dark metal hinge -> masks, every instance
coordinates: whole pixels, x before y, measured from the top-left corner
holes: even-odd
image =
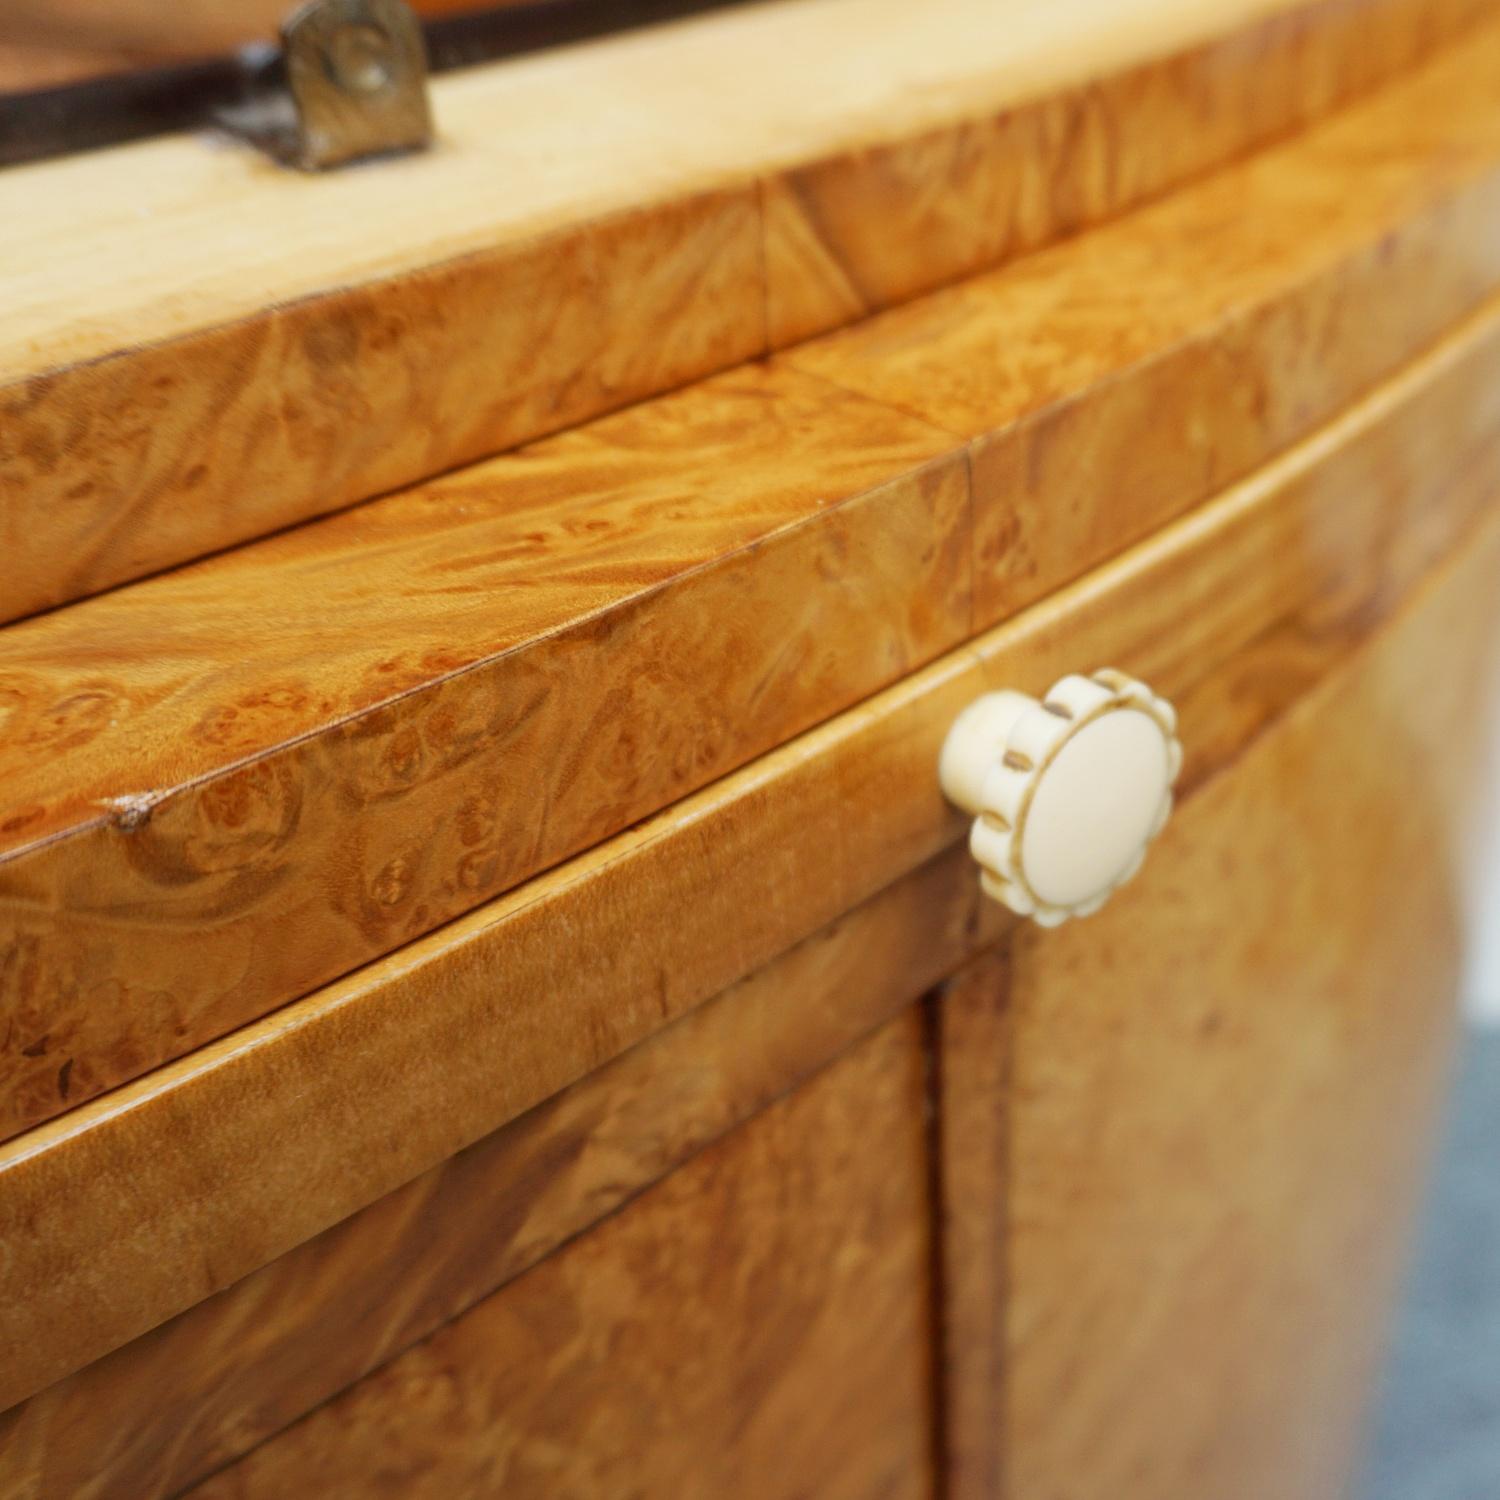
[[[261,86],[215,111],[218,122],[289,164],[305,170],[321,170],[371,156],[424,148],[432,138],[432,120],[427,91],[427,61],[421,25],[403,0],[305,0],[282,25],[280,54],[266,60]]]

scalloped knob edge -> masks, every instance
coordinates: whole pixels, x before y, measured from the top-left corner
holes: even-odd
[[[982,889],[1015,912],[1049,926],[1095,911],[1140,868],[1146,849],[1167,821],[1182,757],[1173,707],[1134,678],[1108,669],[1061,678],[1040,701],[1016,690],[985,694],[961,713],[946,738],[939,765],[940,784],[949,800],[975,816],[969,849],[980,866]]]

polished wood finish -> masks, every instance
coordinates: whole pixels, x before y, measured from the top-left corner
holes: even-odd
[[[12,265],[0,359],[0,549],[7,558],[0,621],[39,610],[380,493],[727,367],[1117,213],[1300,125],[1413,66],[1486,13],[1482,0],[1311,0],[1290,9],[1261,0],[1185,6],[1174,0],[1082,0],[1016,13],[976,0],[893,7],[879,0],[756,7],[449,76],[433,85],[441,142],[435,153],[308,181],[277,169],[246,149],[174,137],[0,175],[0,264]],[[588,110],[557,109],[558,98],[592,101]],[[824,64],[787,69],[788,56]]]
[[[968,276],[1109,218],[1307,124],[1366,89],[1401,74],[1471,21],[1491,14],[1484,6],[1398,10],[1351,0],[1273,8],[1229,45],[1215,39],[1156,58],[1161,39],[1147,44],[1143,60],[1112,74],[1096,61],[1102,26],[1153,22],[1143,6],[1094,4],[988,12],[1007,37],[1007,51],[1030,72],[1028,96],[1017,108],[979,112],[929,131],[884,127],[841,151],[777,174],[764,184],[769,336],[774,348],[840,327],[941,284]],[[1027,44],[1060,22],[1071,32],[1072,62],[1088,61],[1092,75],[1083,87],[1048,98]],[[1167,25],[1180,27],[1187,16],[1226,28],[1241,7],[1221,4],[1184,7]]]
[[[970,634],[967,477],[962,460],[932,428],[795,372],[751,368],[463,475],[6,631],[0,641],[0,702],[11,710],[0,760],[11,858],[0,861],[0,925],[12,954],[0,978],[0,1134],[50,1116],[296,997],[583,850],[938,656]]]
[[[925,423],[792,370],[751,366],[523,451],[0,633],[0,700],[8,712],[0,762],[8,818],[0,827],[0,851],[13,857],[67,838],[97,839],[108,824],[160,824],[185,791],[312,740],[336,777],[363,800],[415,788],[452,770],[476,719],[490,720],[489,775],[531,752],[541,764],[510,794],[527,805],[487,813],[524,850],[493,876],[454,882],[471,891],[504,886],[756,753],[927,661],[970,634],[967,489],[962,458],[948,437]],[[550,759],[586,782],[576,808],[542,781]],[[631,742],[649,733],[660,741],[660,768],[616,766]],[[361,808],[315,810],[336,842]],[[532,804],[577,825],[558,848]],[[631,771],[665,780],[632,793],[623,783]],[[444,746],[433,716],[450,720]],[[360,773],[348,757],[376,758]]]
[[[6,491],[0,545],[13,562],[0,591],[0,620],[24,615],[344,506],[738,363],[764,351],[763,316],[755,284],[758,226],[753,191],[742,187],[705,191],[668,204],[598,216],[568,235],[531,231],[495,248],[436,250],[433,263],[404,275],[398,287],[380,279],[283,306],[237,309],[205,328],[175,334],[157,309],[119,353],[89,353],[94,340],[79,340],[53,371],[0,378],[0,480]],[[250,181],[269,179],[275,201],[257,209],[283,246],[318,242],[325,217],[361,212],[338,202],[347,186],[322,179],[289,188],[276,167],[255,167]],[[0,174],[0,200],[18,179],[55,169],[72,216],[89,193],[88,157]],[[143,195],[174,186],[178,164],[144,162]],[[431,222],[407,204],[346,223]],[[139,210],[150,228],[178,215],[171,200]],[[29,255],[66,238],[66,224],[48,222]],[[180,283],[163,272],[136,289],[139,296]],[[264,272],[243,278],[265,300],[275,296]],[[120,156],[150,155],[149,144],[107,152],[114,172]],[[68,317],[49,297],[42,310],[49,329]],[[119,285],[131,257],[116,244],[117,272],[104,284]],[[89,284],[90,271],[77,267],[67,289]],[[128,217],[100,228],[117,238],[131,222]],[[229,158],[210,156],[212,183]],[[376,170],[415,173],[412,163]]]
[[[11,629],[0,642],[0,710],[8,711],[0,839],[0,914],[16,954],[0,983],[0,1012],[12,1024],[0,1069],[10,1089],[0,1131],[42,1120],[344,973],[613,832],[875,690],[1148,531],[1292,440],[1433,336],[1492,279],[1500,252],[1500,113],[1491,86],[1500,34],[1295,144],[1066,247],[791,357],[807,370],[744,371],[373,505]],[[295,913],[317,940],[289,947],[273,938]],[[160,938],[190,922],[201,929],[191,955]],[[1120,265],[1139,270],[1133,298],[1109,295]],[[1008,328],[1030,353],[1013,363],[996,344]],[[644,772],[631,745],[663,744]],[[1336,193],[1346,173],[1367,191]],[[1298,330],[1318,329],[1316,359]]]
[[[1362,106],[1112,225],[792,352],[790,363],[972,440],[976,626],[989,625],[1089,569],[1252,470],[1439,336],[1500,277],[1500,108],[1491,83],[1500,62],[1500,31]]]
[[[164,1500],[257,1445],[489,1295],[890,1019],[1004,925],[1000,908],[981,902],[966,853],[956,848],[895,883],[783,956],[478,1143],[220,1293],[0,1416],[0,1496],[42,1500]]]
[[[0,1426],[0,1493],[39,1499],[117,1494],[164,1495],[245,1449],[526,1267],[896,1007],[964,953],[991,941],[1010,921],[990,902],[977,908],[965,858],[957,851],[888,890],[832,929],[451,1162],[233,1288],[10,1413]],[[947,990],[933,1018],[941,1194],[937,1261],[944,1319],[942,1400],[949,1495],[990,1495],[1007,1445],[997,1417],[1004,1390],[998,1322],[1010,1276],[999,1251],[1007,1222],[1009,1100],[1030,1107],[1009,1078],[1009,946],[977,962]],[[1290,681],[1297,706],[1264,743],[1314,739],[1335,721],[1326,760],[1388,740],[1388,726],[1339,728],[1351,703],[1424,704],[1418,751],[1429,774],[1448,754],[1473,763],[1483,711],[1481,687],[1494,682],[1496,637],[1485,585],[1500,564],[1500,531],[1494,529],[1342,676],[1359,678],[1360,688],[1318,686],[1336,660],[1311,637],[1279,630],[1181,701],[1192,741],[1234,702],[1259,732]],[[1455,870],[1468,828],[1457,764],[1438,818],[1424,825]],[[1455,677],[1436,699],[1421,694],[1414,663],[1440,660]],[[1071,967],[1063,971],[1064,1005],[1111,986]],[[1446,922],[1393,935],[1429,955]],[[1215,987],[1182,983],[1227,1010],[1228,972]],[[1218,850],[1218,825],[1190,837],[1197,850]],[[1242,1009],[1253,1014],[1265,985],[1257,968]],[[1212,778],[1202,796],[1217,798],[1244,773]],[[1088,961],[1121,966],[1121,949],[1113,942]],[[1212,889],[1196,866],[1173,887]],[[1117,974],[1114,987],[1140,1001],[1128,967]],[[1199,1105],[1242,1096],[1188,1090]],[[1312,911],[1313,897],[1299,884],[1291,900]],[[1078,1040],[1070,1030],[1056,1045],[1070,1056]],[[1046,943],[1029,953],[1045,974]],[[1172,903],[1174,931],[1183,925],[1181,901]],[[1416,775],[1404,762],[1380,774]],[[1246,926],[1260,906],[1238,907]],[[1181,816],[1198,819],[1196,794]],[[1206,953],[1214,920],[1203,915]],[[396,1298],[402,1317],[380,1313]],[[1241,946],[1261,953],[1252,933]]]
[[[754,62],[839,42],[868,0],[746,11],[444,85],[456,129],[432,158],[341,179],[317,204],[221,171],[185,176],[120,232],[125,195],[102,183],[54,275],[21,286],[1,465],[21,498],[0,524],[26,538],[13,614],[404,481],[839,324],[1103,218],[1109,223],[985,278],[508,456],[0,631],[0,1407],[0,1494],[11,1500],[321,1496],[942,1496],[944,1500],[1325,1500],[1343,1481],[1446,1050],[1470,795],[1500,674],[1500,298],[1500,29],[1316,128],[1307,122],[1452,38],[1475,4],[1234,2],[1185,29],[1173,5],[1070,0],[1022,23],[966,0],[924,8],[921,52],[900,7],[835,70],[846,91],[802,107],[815,68],[791,71],[775,116]],[[932,769],[952,715],[977,693],[1109,661],[1174,698],[1188,751],[1178,812],[1139,879],[1100,916],[1045,935],[981,900]],[[298,201],[303,231],[423,180],[441,229],[400,223],[378,247],[331,237],[290,268],[234,220],[247,204]],[[174,232],[213,205],[250,280],[185,274],[176,301],[141,301]],[[85,265],[105,225],[150,251],[67,325],[53,305],[70,257]],[[501,119],[556,153],[557,172],[498,209],[484,194]],[[594,163],[552,101],[588,79],[627,125]],[[41,225],[97,163],[31,175]],[[1301,136],[1152,203],[1157,192],[1295,125]],[[730,81],[679,152],[661,130],[722,75]],[[56,503],[74,451],[97,484]]]
[[[1181,809],[1135,883],[1094,920],[1050,934],[1019,928],[1010,947],[1006,1171],[992,1189],[1006,1209],[1004,1495],[1082,1500],[1323,1500],[1344,1490],[1452,1027],[1463,910],[1463,850],[1500,664],[1494,585],[1500,555],[1494,545],[1477,550],[1349,666],[1320,685],[1234,766]]]
[[[1311,682],[1371,634],[1431,566],[1495,526],[1499,319],[1491,310],[1264,472],[1053,599],[651,821],[343,981],[0,1149],[0,1232],[14,1247],[8,1274],[21,1293],[0,1308],[10,1361],[0,1401],[16,1401],[210,1295],[431,1167],[660,1028],[958,839],[965,824],[942,800],[933,772],[942,738],[957,711],[985,688],[1006,684],[1037,692],[1080,661],[1112,660],[1183,702],[1188,788],[1222,766]],[[1200,711],[1191,694],[1224,668],[1239,685],[1208,688]],[[130,1195],[99,1194],[97,1184],[128,1174]]]
[[[908,1012],[800,1091],[717,1145],[611,1219],[281,1436],[191,1491],[196,1500],[247,1500],[310,1492],[326,1498],[505,1496],[509,1500],[613,1500],[623,1494],[674,1496],[687,1500],[869,1499],[932,1496],[928,1221],[924,1070],[918,1017]]]

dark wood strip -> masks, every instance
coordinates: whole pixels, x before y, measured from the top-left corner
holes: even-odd
[[[1009,947],[1003,943],[971,961],[928,1000],[937,1097],[939,1269],[942,1288],[939,1357],[943,1365],[944,1500],[992,1500],[1007,1493],[1003,1487],[1003,1327],[1005,1283],[1006,1124],[1010,1106],[1008,1027]]]

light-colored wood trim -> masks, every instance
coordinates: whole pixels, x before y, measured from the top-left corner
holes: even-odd
[[[1500,112],[1491,83],[1500,58],[1500,31],[1332,121],[1092,232],[788,352],[786,362],[972,441],[976,627],[993,624],[1104,560],[1255,468],[1438,337],[1500,281]]]
[[[979,0],[806,0],[756,6],[448,77],[434,85],[441,142],[433,154],[314,179],[289,175],[240,147],[181,137],[0,173],[0,266],[5,268],[6,323],[0,345],[0,544],[8,559],[0,619],[14,618],[328,511],[659,392],[976,270],[1119,211],[1306,122],[1413,65],[1485,12],[1481,0],[1237,0],[1209,7],[1194,0],[1080,0],[1019,10]]]
[[[163,1500],[236,1458],[493,1292],[791,1088],[906,1006],[1008,920],[997,905],[981,901],[965,851],[954,849],[903,878],[760,970],[470,1148],[151,1333],[35,1396],[0,1421],[0,1494],[36,1500]]]
[[[650,821],[343,981],[0,1148],[0,1238],[10,1250],[0,1340],[10,1351],[0,1403],[13,1402],[210,1295],[418,1175],[653,1033],[959,839],[964,823],[941,799],[934,771],[943,734],[960,708],[984,689],[1005,684],[1036,692],[1065,671],[1109,661],[1181,701],[1189,787],[1254,735],[1302,679],[1280,671],[1249,691],[1209,696],[1208,707],[1233,707],[1231,728],[1198,721],[1189,691],[1259,637],[1283,659],[1286,633],[1320,666],[1357,646],[1426,571],[1496,513],[1495,464],[1500,434],[1500,308],[1491,307],[1422,360],[1251,480],[1035,609]]]
[[[1131,543],[1292,441],[1448,327],[1500,274],[1499,35],[1282,148],[1023,264],[893,313],[759,370],[737,372],[415,490],[0,633],[1,924],[17,957],[0,978],[0,1135],[51,1116],[348,972],[628,825],[890,682]],[[279,941],[292,920],[306,941]]]
[[[651,203],[691,197],[848,149],[942,128],[1193,46],[1219,33],[1245,48],[1270,15],[1298,9],[1276,0],[1233,0],[1226,6],[1151,0],[1120,6],[1074,0],[1023,15],[999,14],[981,0],[939,0],[920,9],[861,0],[751,6],[456,74],[432,83],[444,149],[363,172],[308,179],[271,169],[250,151],[213,152],[193,136],[173,137],[8,172],[0,180],[3,261],[14,278],[0,372],[7,380],[101,358],[124,348],[234,321],[375,277],[390,276]],[[1349,7],[1326,41],[1350,42],[1348,14],[1385,7]],[[219,218],[215,239],[181,240],[183,231],[205,230],[208,216]],[[1413,27],[1410,7],[1387,11]],[[1343,47],[1317,62],[1337,67]],[[506,173],[504,194],[495,193],[496,171]],[[1301,22],[1317,45],[1316,21]],[[594,106],[558,108],[588,98]]]

